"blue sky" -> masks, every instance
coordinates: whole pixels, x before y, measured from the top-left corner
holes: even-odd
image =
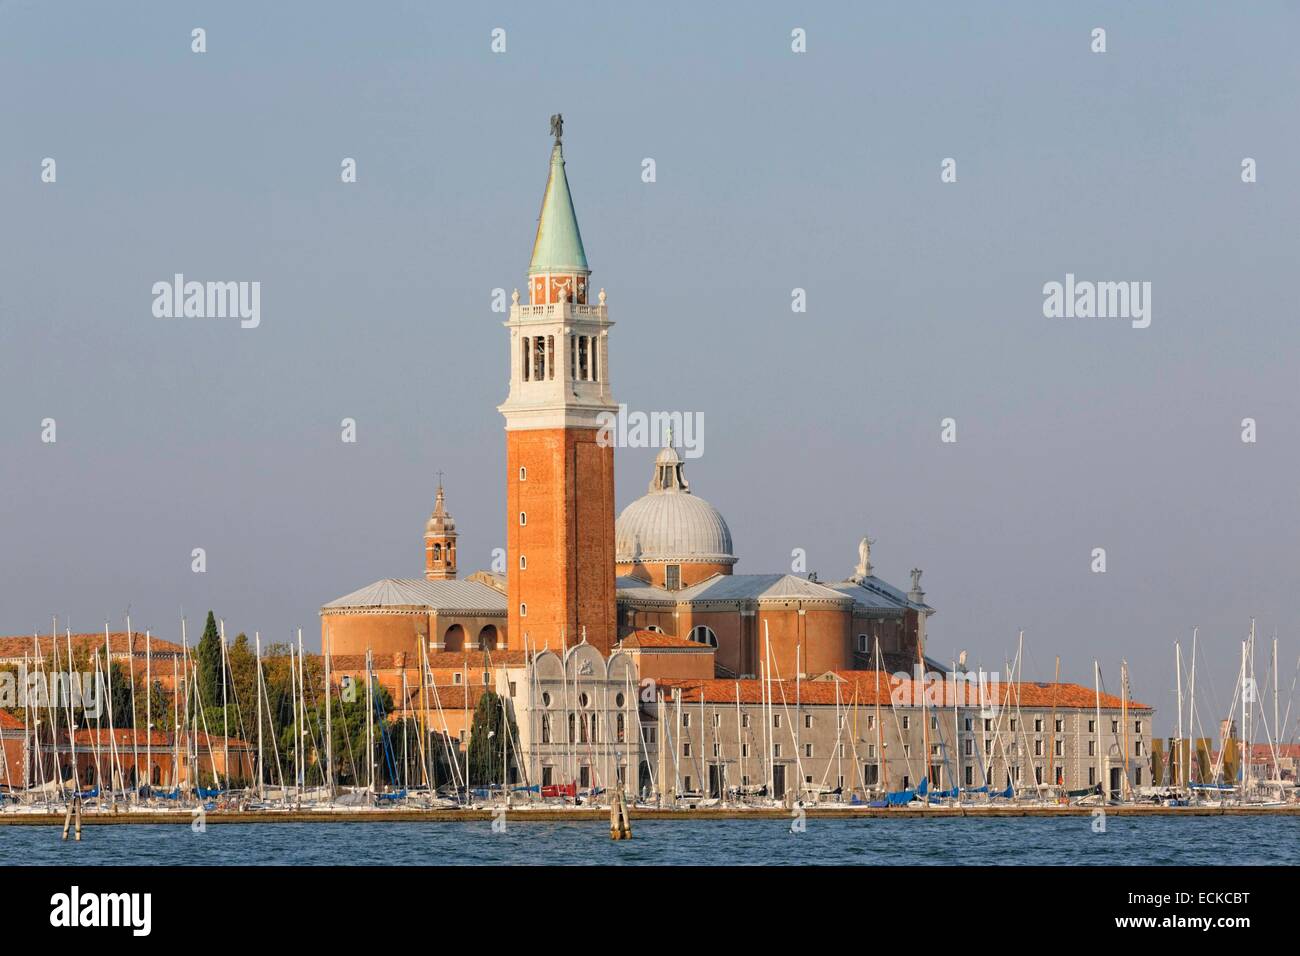
[[[162,3],[0,4],[0,440],[0,633],[46,628],[53,613],[85,631],[124,614],[168,637],[214,607],[232,628],[281,639],[301,624],[314,642],[319,604],[380,577],[420,574],[422,528],[442,469],[467,571],[503,544],[506,339],[490,293],[522,285],[548,162],[547,117],[564,112],[567,167],[595,284],[609,290],[613,389],[632,409],[702,412],[706,454],[686,466],[693,488],[729,519],[743,572],[786,571],[797,547],[824,580],[849,574],[861,534],[872,534],[877,573],[900,584],[916,566],[933,605],[930,652],[1000,667],[1026,629],[1026,675],[1089,680],[1095,655],[1112,690],[1127,658],[1136,695],[1173,717],[1172,642],[1200,624],[1208,707],[1226,707],[1248,617],[1282,638],[1285,682],[1293,672],[1300,621],[1296,297],[1298,14],[1291,4],[1086,4],[571,5],[562,18],[535,5]],[[195,279],[261,281],[262,324],[153,318],[151,285],[179,271]],[[1044,319],[1042,285],[1065,277],[1152,282],[1152,327],[1137,331],[1120,319]],[[645,492],[654,449],[617,454],[619,507]],[[339,183],[341,158],[357,158],[359,182]],[[342,417],[358,420],[356,445],[338,440]],[[942,418],[957,419],[958,442],[939,442]],[[1107,29],[1107,53],[1089,52],[1092,28]],[[1241,183],[1242,157],[1258,161],[1258,183]],[[190,52],[192,28],[206,28],[208,53]],[[1242,418],[1258,420],[1258,442],[1240,442]],[[957,159],[958,182],[939,182],[943,158]],[[57,160],[58,182],[40,183],[42,158]],[[792,28],[807,30],[807,54],[790,52]],[[790,312],[793,287],[807,289],[808,312]],[[1092,548],[1107,549],[1107,573],[1090,572]],[[190,572],[192,548],[206,548],[207,573]],[[58,443],[39,441],[45,417],[57,420]],[[507,53],[489,51],[494,27],[506,29]],[[640,181],[643,158],[655,158],[657,182]]]

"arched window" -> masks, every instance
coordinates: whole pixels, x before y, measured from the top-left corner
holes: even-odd
[[[648,631],[661,634],[664,633],[661,627],[657,625],[648,625],[646,628]]]
[[[568,742],[571,743],[575,742],[575,715],[572,713],[568,713]]]
[[[546,744],[552,743],[551,742],[550,716],[545,714],[542,716],[541,733],[541,743]]]
[[[869,650],[869,636],[865,634],[859,634],[857,637],[857,650],[861,653],[867,653]]]
[[[519,469],[519,481],[527,481],[527,468],[522,465]]]
[[[519,560],[519,570],[526,570],[527,566],[527,560],[525,555],[521,554]]]
[[[697,625],[690,631],[688,636],[690,640],[699,643],[715,648],[718,648],[718,640],[714,631],[706,625]]]
[[[432,556],[434,561],[440,561],[442,556],[442,549],[440,544],[434,543],[432,550]]]
[[[617,741],[621,743],[624,741],[625,735],[625,715],[622,713],[618,713],[616,719],[616,727]]]
[[[520,610],[519,612],[521,617],[527,616],[527,607],[526,603],[522,602],[520,604]]]
[[[527,522],[527,517],[526,512],[521,511],[519,515],[519,522],[520,526],[526,526]]]

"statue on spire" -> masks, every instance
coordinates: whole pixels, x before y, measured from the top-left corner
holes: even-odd
[[[557,144],[561,141],[563,130],[563,121],[562,114],[557,113],[550,116],[550,130]]]

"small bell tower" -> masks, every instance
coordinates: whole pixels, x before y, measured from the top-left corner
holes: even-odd
[[[456,578],[456,540],[457,536],[454,519],[445,509],[445,494],[440,480],[437,489],[434,509],[427,523],[424,536],[426,561],[425,577],[429,580],[451,580]]]

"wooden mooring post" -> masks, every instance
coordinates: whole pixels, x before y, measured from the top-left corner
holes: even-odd
[[[612,840],[632,839],[632,831],[624,791],[620,789],[611,801],[610,810],[610,831]]]

